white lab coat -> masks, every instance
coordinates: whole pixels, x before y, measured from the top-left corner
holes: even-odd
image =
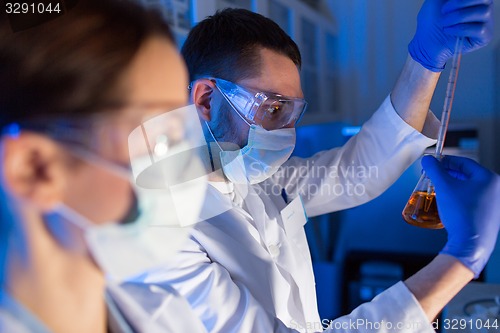
[[[181,332],[198,333],[206,333],[204,326],[193,312],[189,304],[174,290],[167,286],[155,286],[130,282],[122,284],[109,284],[106,293],[106,301],[108,313],[108,327],[110,333],[177,333]],[[36,316],[7,294],[4,294],[0,306],[0,333],[50,333],[50,331]]]
[[[300,213],[286,220],[279,213],[300,194],[307,215],[312,216],[345,209],[365,203],[384,192],[435,140],[426,137],[407,124],[397,115],[388,97],[374,115],[365,123],[360,132],[342,147],[321,152],[308,159],[292,158],[271,178],[260,184],[251,186],[219,183],[210,204],[231,198],[234,208],[219,216],[197,224],[189,240],[169,265],[148,273],[143,280],[148,283],[168,283],[185,296],[209,332],[235,332],[242,333],[299,331],[304,332],[320,331],[323,326],[318,314],[314,279],[310,255],[303,225],[306,221]],[[347,317],[339,318],[339,321],[360,317],[368,320],[404,321],[410,318],[422,322],[420,329],[402,330],[397,332],[432,332],[419,305],[405,286],[401,283]],[[437,128],[438,120],[430,113],[424,126]],[[363,166],[370,167],[373,173],[369,176],[358,173]],[[281,196],[284,188],[288,197],[288,203]],[[350,183],[353,195],[346,194]],[[357,331],[351,327],[346,331]],[[339,194],[342,187],[346,192]],[[355,185],[359,190],[353,193]]]
[[[121,284],[107,284],[107,298],[108,310],[110,314],[110,329],[112,333],[176,333],[180,332],[199,333],[206,333],[206,329],[193,311],[188,302],[173,289],[165,284],[161,285],[150,285],[146,284],[129,282]]]

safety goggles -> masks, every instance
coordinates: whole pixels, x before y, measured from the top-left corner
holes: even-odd
[[[251,89],[242,87],[226,80],[215,78],[214,80],[217,87],[228,103],[242,116],[250,123],[260,126],[267,130],[279,129],[286,127],[292,127],[296,125],[306,110],[307,103],[304,99],[289,97],[273,93],[256,91]]]
[[[128,146],[132,172],[136,185],[145,190],[167,190],[170,194],[170,202],[165,202],[166,211],[171,213],[170,220],[176,217],[179,225],[184,226],[188,224],[207,220],[234,208],[229,198],[222,198],[207,194],[211,191],[208,185],[209,176],[214,172],[211,162],[211,153],[206,141],[196,106],[192,104],[187,106],[160,114],[145,121],[131,132],[128,138]]]
[[[120,165],[123,171],[127,170],[129,179],[133,175],[137,185],[147,188],[165,189],[172,185],[196,178],[207,173],[203,170],[195,172],[184,164],[195,165],[194,160],[198,161],[199,157],[195,156],[196,148],[206,146],[198,116],[194,107],[185,107],[172,110],[174,106],[164,103],[140,103],[128,104],[122,103],[121,106],[110,107],[105,111],[74,117],[50,116],[26,119],[9,124],[1,130],[0,134],[17,137],[22,130],[28,130],[48,137],[57,142],[67,149],[69,153],[73,153],[80,157],[85,155],[99,157],[101,164]],[[126,161],[127,138],[130,163]],[[183,175],[182,180],[178,175]],[[190,149],[185,149],[187,145]]]
[[[128,147],[131,164],[132,172],[137,185],[144,188],[155,189],[164,189],[208,175],[208,171],[202,161],[209,160],[208,149],[196,108],[194,104],[157,115],[143,122],[131,132],[128,138]]]

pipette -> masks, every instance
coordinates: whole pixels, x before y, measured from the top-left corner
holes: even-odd
[[[407,223],[424,228],[439,229],[444,227],[439,217],[433,184],[424,172],[418,182],[402,213],[403,218]],[[449,122],[453,102],[460,63],[463,43],[463,39],[459,37],[456,42],[451,68],[448,81],[438,137],[436,146],[435,155],[436,159],[441,159],[445,139]]]
[[[442,152],[446,135],[450,117],[455,91],[458,74],[462,54],[463,38],[459,36],[456,41],[455,46],[454,54],[452,60],[452,65],[448,81],[444,104],[441,119],[441,123],[438,136],[437,141],[435,152],[435,157],[439,160],[442,156]]]
[[[438,135],[435,152],[435,156],[438,160],[442,158],[442,153],[449,123],[452,106],[453,102],[460,64],[462,52],[463,41],[463,37],[457,37],[454,53],[452,60],[452,65],[449,76],[443,109],[441,119],[441,123]],[[433,183],[430,183],[427,189],[427,193],[429,198],[434,191]]]

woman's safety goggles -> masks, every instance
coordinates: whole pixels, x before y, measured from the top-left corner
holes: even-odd
[[[304,99],[289,97],[273,93],[261,92],[246,88],[225,80],[216,78],[214,80],[217,87],[227,102],[249,122],[262,127],[267,130],[277,129],[296,126],[306,109],[307,103]]]
[[[170,196],[170,202],[165,202],[165,211],[170,212],[170,220],[177,221],[179,225],[184,226],[209,219],[219,215],[233,208],[231,201],[211,195],[208,185],[209,176],[214,172],[211,162],[211,152],[206,140],[195,104],[187,106],[160,114],[145,121],[131,132],[128,138],[128,146],[132,172],[136,185],[144,190],[162,190],[168,192]]]

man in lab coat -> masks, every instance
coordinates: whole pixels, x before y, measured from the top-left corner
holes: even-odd
[[[307,159],[289,158],[295,144],[294,126],[306,108],[299,76],[301,60],[297,45],[271,20],[245,10],[225,10],[206,19],[193,28],[181,50],[189,69],[191,98],[204,124],[205,136],[212,145],[211,163],[223,170],[223,174],[213,173],[214,203],[230,201],[234,209],[198,224],[182,252],[169,266],[149,273],[145,282],[172,284],[187,299],[210,332],[268,332],[282,329],[280,325],[303,332],[319,331],[324,327],[317,310],[313,270],[304,228],[308,216],[315,216],[360,205],[383,193],[435,140],[439,122],[429,110],[431,98],[444,65],[451,58],[457,36],[467,37],[463,52],[469,52],[484,46],[492,39],[492,1],[475,0],[465,1],[427,0],[419,13],[417,31],[409,46],[409,56],[394,89],[357,135],[342,147],[318,153]],[[460,256],[452,252],[437,257],[420,275],[394,286],[348,317],[375,321],[415,323],[407,332],[432,332],[430,321],[454,294],[472,278],[471,268],[457,260]]]

